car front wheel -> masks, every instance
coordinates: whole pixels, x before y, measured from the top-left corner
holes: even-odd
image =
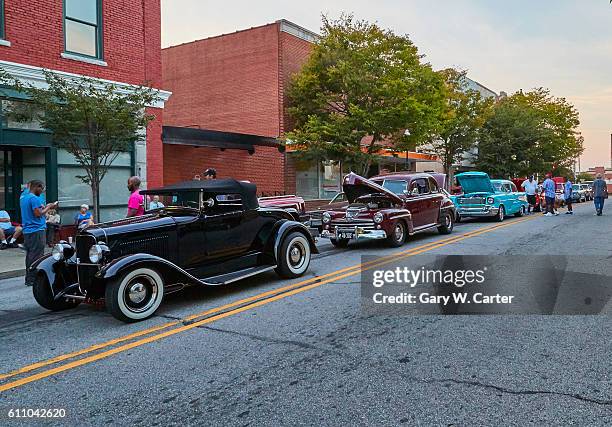
[[[393,226],[392,230],[390,234],[387,238],[387,242],[389,246],[394,247],[398,247],[404,244],[406,239],[407,231],[405,223],[402,221],[397,221]]]
[[[125,322],[134,322],[143,320],[153,315],[160,305],[163,299],[164,293],[164,289],[163,280],[157,271],[149,268],[137,268],[122,275],[107,286],[105,293],[106,307],[108,312],[118,319]]]
[[[524,216],[525,212],[525,207],[523,206],[522,205],[519,209],[519,211],[515,213],[516,218],[517,217],[521,217]]]
[[[282,277],[287,278],[293,278],[301,276],[308,268],[311,258],[310,244],[307,238],[301,232],[292,232],[283,240],[278,257],[278,265],[276,269],[277,273]]]
[[[496,219],[499,223],[500,222],[504,221],[505,217],[505,209],[503,205],[500,205]]]
[[[55,311],[59,311],[74,308],[81,302],[77,300],[69,300],[63,299],[55,300],[51,290],[49,282],[45,274],[38,274],[35,279],[33,286],[33,296],[39,305],[48,310]]]
[[[453,219],[454,215],[452,215],[449,213],[445,213],[442,218],[441,224],[438,228],[439,233],[442,234],[451,234],[452,231],[454,226]]]

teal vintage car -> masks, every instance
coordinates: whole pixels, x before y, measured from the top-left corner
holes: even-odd
[[[518,191],[514,183],[508,180],[491,180],[487,173],[481,172],[466,172],[455,175],[455,177],[462,188],[464,194],[451,196],[451,198],[456,207],[457,220],[468,217],[493,217],[502,222],[508,215],[523,216],[527,210],[528,204],[525,193]]]

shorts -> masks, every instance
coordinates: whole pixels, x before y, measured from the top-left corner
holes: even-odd
[[[13,235],[15,232],[16,231],[14,226],[12,226],[6,229],[3,229],[5,236]]]
[[[535,205],[536,203],[536,196],[534,195],[527,195],[527,200],[530,205]]]

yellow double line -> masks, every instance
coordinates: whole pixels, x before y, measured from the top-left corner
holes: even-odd
[[[227,317],[327,284],[398,260],[416,255],[516,224],[531,220],[536,217],[531,217],[489,227],[485,227],[457,236],[433,242],[387,256],[381,257],[363,264],[358,264],[316,277],[304,280],[297,283],[262,293],[186,317],[180,321],[172,322],[143,330],[79,350],[29,365],[13,371],[0,375],[0,381],[81,356],[119,344],[125,344],[49,369],[0,385],[0,393],[32,382],[100,360],[125,351],[220,320]],[[141,338],[134,341],[124,343],[137,338]]]

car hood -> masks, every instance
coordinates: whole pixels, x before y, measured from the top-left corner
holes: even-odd
[[[128,218],[115,221],[93,225],[81,231],[79,234],[89,234],[95,236],[97,240],[105,241],[110,237],[120,235],[124,235],[129,233],[163,228],[169,226],[174,226],[176,222],[174,217],[160,215],[156,213]]]
[[[488,175],[484,173],[480,173],[476,174],[472,173],[456,174],[456,178],[459,184],[462,188],[464,194],[477,193],[495,193],[495,190]]]
[[[397,203],[402,203],[402,199],[397,195],[372,181],[353,173],[349,173],[343,180],[343,190],[347,197],[348,203],[354,203],[356,199],[362,196],[372,194],[382,194],[388,197]]]

